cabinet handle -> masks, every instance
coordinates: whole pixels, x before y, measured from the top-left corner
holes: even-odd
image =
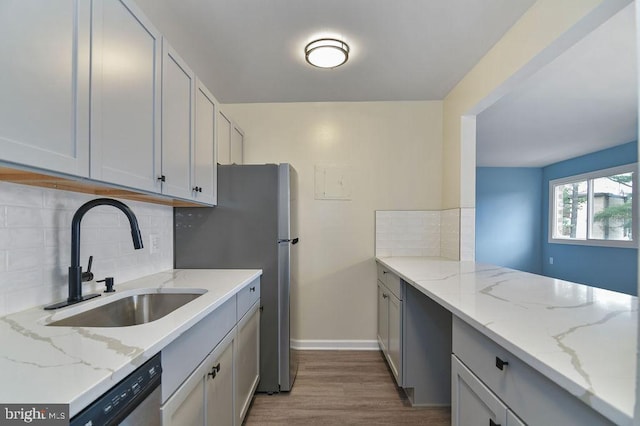
[[[250,292],[255,292],[256,288],[257,287],[253,286],[249,288]]]
[[[501,425],[495,422],[491,419],[490,420],[489,425],[492,426],[501,426]]]
[[[384,270],[383,271],[382,270],[383,274],[387,274],[389,272]]]
[[[194,192],[198,192],[198,187],[196,186],[197,187],[193,187],[192,190]]]
[[[384,299],[388,298],[389,297],[388,294],[384,293],[382,294],[384,295],[382,295]]]
[[[162,181],[160,182],[165,182],[166,180],[166,176],[164,175],[162,175],[158,177],[157,180]]]
[[[219,371],[220,371],[220,363],[219,363],[214,366],[213,366],[211,370],[208,374],[209,377],[210,375],[212,379],[214,379]]]
[[[508,362],[503,360],[496,356],[495,363],[496,367],[500,370],[504,370],[504,366],[506,366],[510,363]]]

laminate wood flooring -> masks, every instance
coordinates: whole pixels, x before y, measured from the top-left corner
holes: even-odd
[[[256,394],[245,420],[245,425],[414,425],[447,426],[451,425],[450,408],[411,408],[403,391],[398,388],[381,352],[377,351],[299,351],[300,360],[298,374],[291,392],[270,395],[266,394]]]

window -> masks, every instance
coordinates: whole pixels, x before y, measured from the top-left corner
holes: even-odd
[[[636,163],[618,167],[550,181],[550,218],[549,241],[555,243],[580,244],[620,247],[638,247],[633,235],[637,230],[637,188]]]

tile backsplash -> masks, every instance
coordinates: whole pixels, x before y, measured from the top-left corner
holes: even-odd
[[[76,209],[85,202],[98,197],[92,195],[0,182],[0,316],[32,307],[55,302],[67,297],[68,268],[70,264],[71,222]],[[117,290],[118,283],[173,268],[173,211],[171,207],[125,200],[121,200],[133,210],[137,217],[143,237],[144,249],[134,251],[127,217],[118,210],[109,206],[99,206],[86,213],[81,224],[81,263],[85,270],[89,255],[94,255],[92,271],[96,280],[109,276],[114,276]],[[89,281],[83,285],[83,293],[102,291],[103,286]],[[156,235],[159,243],[157,252],[151,253],[150,235]]]
[[[475,209],[460,208],[437,211],[376,211],[376,217],[375,226],[376,230],[375,249],[376,256],[439,256],[459,260],[473,260],[474,256]]]
[[[452,259],[459,260],[460,234],[460,209],[449,209],[441,211],[441,256]]]
[[[376,256],[440,256],[440,211],[376,211]]]

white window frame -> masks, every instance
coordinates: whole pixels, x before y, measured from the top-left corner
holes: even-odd
[[[638,248],[638,233],[640,230],[638,227],[638,171],[638,162],[624,165],[566,177],[549,181],[548,238],[548,243],[624,248]],[[627,241],[595,239],[590,237],[592,230],[592,221],[593,192],[590,180],[629,172],[633,172],[632,207],[632,241]],[[555,186],[574,183],[583,181],[587,181],[588,186],[587,205],[587,239],[554,238],[553,231],[555,224],[554,212],[556,211],[555,204]]]

